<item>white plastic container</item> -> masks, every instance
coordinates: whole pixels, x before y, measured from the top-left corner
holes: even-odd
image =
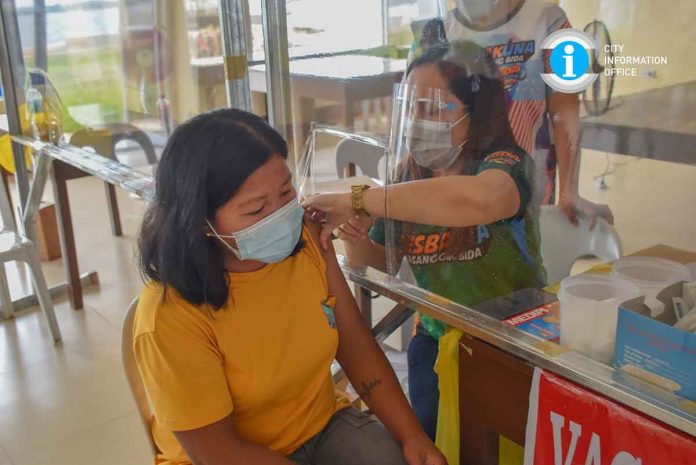
[[[659,292],[665,288],[678,282],[690,280],[690,274],[687,267],[677,262],[665,259],[653,257],[626,257],[614,262],[612,276],[627,279],[640,288],[641,295],[645,296],[645,303],[651,310],[653,317],[661,314],[664,310],[664,304],[655,298]]]
[[[598,275],[584,274],[565,278],[562,282],[558,296],[560,304],[561,325],[561,344],[570,349],[581,353],[606,364],[611,364],[614,356],[618,311],[619,306],[624,302],[640,296],[640,289],[630,281],[607,275]]]
[[[686,265],[686,266],[690,273],[691,277],[691,281],[696,281],[696,262],[692,262]]]

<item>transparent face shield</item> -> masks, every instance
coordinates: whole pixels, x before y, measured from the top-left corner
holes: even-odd
[[[447,89],[407,84],[397,84],[395,88],[387,179],[387,189],[395,184],[427,178],[437,175],[453,174],[459,170],[459,159],[468,140],[469,109],[463,104]],[[387,251],[387,269],[390,275],[410,276],[403,259],[409,252],[409,238],[402,222],[389,219],[384,219],[385,244]],[[422,199],[425,203],[434,199]],[[414,225],[409,225],[407,229],[413,229]]]
[[[464,122],[471,115],[466,107],[460,102],[446,89],[434,88],[402,84],[397,87],[395,103],[399,113],[393,124],[401,146],[396,151],[399,161],[411,159],[417,165],[428,170],[445,171],[452,167],[467,141]]]
[[[382,185],[385,177],[387,142],[383,136],[366,133],[354,133],[326,125],[314,124],[305,143],[302,157],[297,164],[296,179],[299,197],[302,200],[317,194],[350,192],[353,185],[366,185],[373,186]]]

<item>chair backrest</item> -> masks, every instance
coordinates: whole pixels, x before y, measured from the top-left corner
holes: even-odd
[[[338,177],[345,178],[345,169],[349,164],[353,164],[359,167],[363,174],[379,180],[379,171],[378,167],[380,159],[385,155],[385,148],[365,143],[355,139],[345,138],[338,143],[336,150],[336,166]]]
[[[153,165],[157,164],[157,158],[154,146],[148,135],[137,127],[127,123],[111,123],[97,126],[96,128],[86,127],[78,130],[70,137],[70,144],[80,147],[91,147],[99,154],[111,159],[118,160],[116,153],[116,145],[122,141],[129,141],[138,144],[142,150],[149,165]]]
[[[133,142],[139,145],[142,150],[149,165],[156,165],[158,161],[154,146],[150,138],[146,132],[133,125],[124,123],[105,124],[105,128],[109,130],[114,134],[113,138],[114,150],[117,143],[124,140]]]
[[[594,228],[590,229],[592,220],[584,216],[579,218],[580,224],[576,226],[572,224],[565,214],[556,205],[541,206],[540,219],[541,252],[549,283],[556,283],[568,275],[574,263],[580,258],[593,257],[608,262],[616,260],[623,255],[621,241],[614,227],[603,219],[598,218]]]
[[[143,426],[146,432],[149,443],[154,456],[156,457],[159,452],[152,435],[151,427],[152,415],[149,403],[143,382],[137,367],[133,347],[133,327],[135,314],[138,303],[137,297],[129,306],[122,327],[122,361],[126,377],[133,396],[136,403]]]
[[[74,145],[81,148],[90,147],[94,149],[98,154],[111,159],[116,160],[114,146],[112,139],[112,134],[107,129],[94,129],[87,127],[77,130],[70,138],[70,144]]]

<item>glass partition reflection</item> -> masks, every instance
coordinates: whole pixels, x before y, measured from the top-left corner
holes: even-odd
[[[30,133],[31,120],[41,119],[48,114],[62,126],[63,142],[93,149],[102,154],[133,166],[151,165],[155,162],[170,133],[178,123],[210,109],[227,106],[222,39],[220,31],[220,2],[216,0],[127,0],[90,2],[17,0],[2,6],[6,12],[15,14],[20,44],[12,42],[11,47],[21,48],[22,74],[17,79],[24,133]],[[260,114],[267,113],[262,102],[256,102],[255,109]],[[55,99],[42,94],[42,88],[51,88]],[[253,47],[250,39],[249,56]]]
[[[411,0],[361,0],[354,2],[335,0],[304,0],[286,3],[288,34],[288,47],[295,144],[298,153],[309,135],[312,122],[355,132],[365,132],[385,137],[389,131],[393,85],[402,80],[408,54],[413,42],[414,23],[438,14],[441,10],[438,2]]]
[[[396,274],[409,274],[417,286],[608,363],[626,367],[632,374],[644,375],[642,367],[615,359],[621,324],[618,306],[638,295],[630,310],[690,337],[694,330],[686,316],[695,303],[691,288],[678,282],[693,280],[696,257],[696,124],[696,67],[682,57],[689,56],[696,7],[687,1],[672,2],[667,9],[655,0],[565,0],[558,2],[539,0],[359,0],[299,0],[287,2],[288,50],[296,148],[308,140],[313,124],[337,129],[311,139],[313,151],[299,164],[306,195],[321,193],[317,185],[364,174],[386,184],[386,211],[361,220],[370,237],[344,247],[348,258]],[[37,114],[28,88],[53,89],[65,138],[136,165],[150,163],[147,153],[158,153],[173,125],[203,111],[225,105],[224,65],[220,45],[219,0],[45,2],[45,53],[41,52],[34,1],[15,1],[25,71],[21,75],[24,115]],[[250,77],[254,111],[264,114],[266,89],[261,0],[248,3]],[[437,342],[448,328],[437,320],[421,318],[417,332]],[[568,316],[569,305],[557,304],[564,294],[579,303],[580,313]],[[353,135],[387,141],[388,156],[377,146],[363,143]],[[518,316],[539,308],[542,316],[530,324]],[[564,281],[589,271],[607,279]],[[661,384],[684,397],[690,394],[672,380]],[[130,135],[116,148],[112,134]],[[336,184],[345,192],[358,180]],[[619,260],[628,255],[652,258],[633,261]],[[674,296],[685,302],[680,312],[674,305]],[[676,29],[684,40],[672,40]]]
[[[386,211],[377,218],[363,216],[361,226],[370,230],[368,240],[344,243],[350,264],[366,264],[395,274],[412,273],[416,285],[529,332],[646,379],[670,379],[668,371],[651,370],[631,356],[625,332],[625,315],[639,314],[666,328],[682,331],[672,339],[691,341],[693,325],[683,318],[696,304],[686,282],[695,279],[696,243],[696,160],[693,150],[696,134],[693,117],[695,68],[681,64],[686,43],[670,46],[673,24],[684,25],[696,18],[696,9],[686,2],[673,3],[657,18],[655,2],[503,0],[389,3],[388,40],[404,40],[404,21],[409,22],[410,41],[401,79],[390,93],[389,146],[386,167]],[[349,118],[326,120],[358,130],[378,128],[362,106]],[[416,331],[437,341],[448,327],[422,315]],[[695,379],[662,382],[678,395],[689,398],[695,394],[687,385]],[[430,18],[403,13],[418,8],[430,11]],[[673,297],[686,301],[684,309],[674,308]],[[525,312],[534,311],[540,316],[530,323]],[[393,19],[396,10],[404,14],[402,23]]]

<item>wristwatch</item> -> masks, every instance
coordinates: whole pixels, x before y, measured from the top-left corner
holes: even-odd
[[[370,217],[364,206],[364,201],[363,197],[364,191],[371,187],[368,185],[352,185],[351,188],[351,204],[354,211],[358,214],[363,214]]]

